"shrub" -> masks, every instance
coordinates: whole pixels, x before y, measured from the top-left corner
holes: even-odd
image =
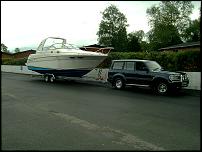
[[[175,52],[171,52],[167,51],[169,52],[148,52],[150,53],[144,52],[110,52],[108,56],[98,67],[101,68],[109,68],[110,65],[112,60],[123,59],[143,59],[152,60],[156,61],[167,70],[172,71],[182,71],[193,72],[200,71],[200,51],[187,51]]]
[[[27,60],[27,58],[17,59],[11,58],[13,59],[2,59],[2,64],[7,65],[25,65],[25,64]]]
[[[6,65],[8,65],[11,61],[13,59],[2,59],[1,62],[1,64]]]
[[[109,68],[109,67],[111,64],[112,60],[123,59],[143,59],[152,60],[156,61],[167,70],[172,71],[178,71],[195,72],[200,71],[200,51],[187,51],[175,52],[171,52],[167,51],[169,52],[148,52],[150,53],[144,52],[110,52],[108,56],[98,67],[99,68]],[[25,65],[27,58],[22,58],[24,59],[2,59],[2,64],[11,65]]]

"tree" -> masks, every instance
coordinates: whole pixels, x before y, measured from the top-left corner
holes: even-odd
[[[20,50],[19,48],[15,48],[14,52],[16,53],[21,51]]]
[[[159,49],[160,48],[169,46],[182,43],[182,41],[180,37],[180,35],[176,28],[172,25],[169,25],[159,24],[157,25],[151,30],[150,31],[148,34],[148,38],[150,42],[150,44],[151,50],[155,51]]]
[[[114,34],[114,36],[112,40],[112,45],[116,51],[126,51],[127,49],[127,33],[126,28],[120,28],[118,32]]]
[[[141,50],[145,52],[149,52],[150,50],[149,43],[145,41],[142,41],[140,45],[141,46]]]
[[[5,52],[9,53],[8,47],[2,43],[1,44],[1,51],[3,52]]]
[[[138,30],[140,31],[135,31],[134,35],[138,38],[139,43],[141,43],[143,39],[145,36],[145,34],[143,30]]]
[[[111,5],[105,9],[103,13],[102,11],[102,20],[99,26],[99,29],[97,33],[98,37],[98,40],[101,45],[112,46],[117,51],[122,51],[126,49],[127,47],[127,34],[126,27],[128,26],[127,21],[127,19],[123,13],[121,13],[115,5]]]
[[[193,42],[200,41],[200,16],[198,19],[194,20],[189,23],[189,27],[185,30],[184,34],[184,38],[186,41],[187,42]]]
[[[144,37],[144,31],[140,30],[138,31],[129,33],[128,36],[128,51],[132,52],[135,51],[135,52],[142,51],[141,45],[143,37]]]
[[[193,4],[189,1],[161,1],[161,3],[157,6],[152,6],[151,8],[147,9],[147,14],[149,18],[149,23],[151,27],[151,29],[148,34],[150,43],[153,50],[157,49],[161,47],[165,47],[171,45],[177,44],[182,42],[183,34],[185,30],[188,26],[189,21],[190,23],[190,18],[189,16],[192,12],[193,8]]]

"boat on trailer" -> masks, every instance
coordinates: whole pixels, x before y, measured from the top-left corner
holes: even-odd
[[[108,54],[113,48],[111,47],[99,48],[95,51],[91,51],[87,49],[86,50],[82,50],[79,48],[71,44],[66,43],[66,39],[57,37],[48,37],[41,42],[37,49],[35,54],[30,54],[27,60],[26,67],[27,65],[28,69],[39,73],[43,75],[44,75],[44,80],[48,82],[48,81],[53,82],[56,78],[60,76],[69,77],[81,77],[88,73],[96,67],[102,62],[104,61],[108,55]]]

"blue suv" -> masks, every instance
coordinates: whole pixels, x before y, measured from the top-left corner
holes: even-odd
[[[130,59],[127,59],[123,60],[113,60],[110,68],[108,73],[108,77],[107,81],[111,83],[113,87],[117,89],[121,89],[125,87],[126,86],[135,86],[148,87],[152,88],[155,92],[159,94],[164,95],[168,93],[168,91],[175,89],[175,90],[179,90],[183,87],[187,87],[189,83],[189,80],[187,74],[183,72],[177,71],[179,72],[173,72],[165,71],[156,61],[146,60]]]

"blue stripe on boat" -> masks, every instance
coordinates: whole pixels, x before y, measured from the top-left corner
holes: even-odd
[[[36,67],[28,66],[29,71],[30,70],[34,70],[32,71],[37,70],[52,70],[49,68],[44,68]]]
[[[54,74],[56,76],[60,76],[75,77],[80,77],[86,74],[92,70],[82,69],[75,69],[63,70],[59,70],[47,68],[43,68],[28,66],[28,69],[39,73],[42,74]]]

